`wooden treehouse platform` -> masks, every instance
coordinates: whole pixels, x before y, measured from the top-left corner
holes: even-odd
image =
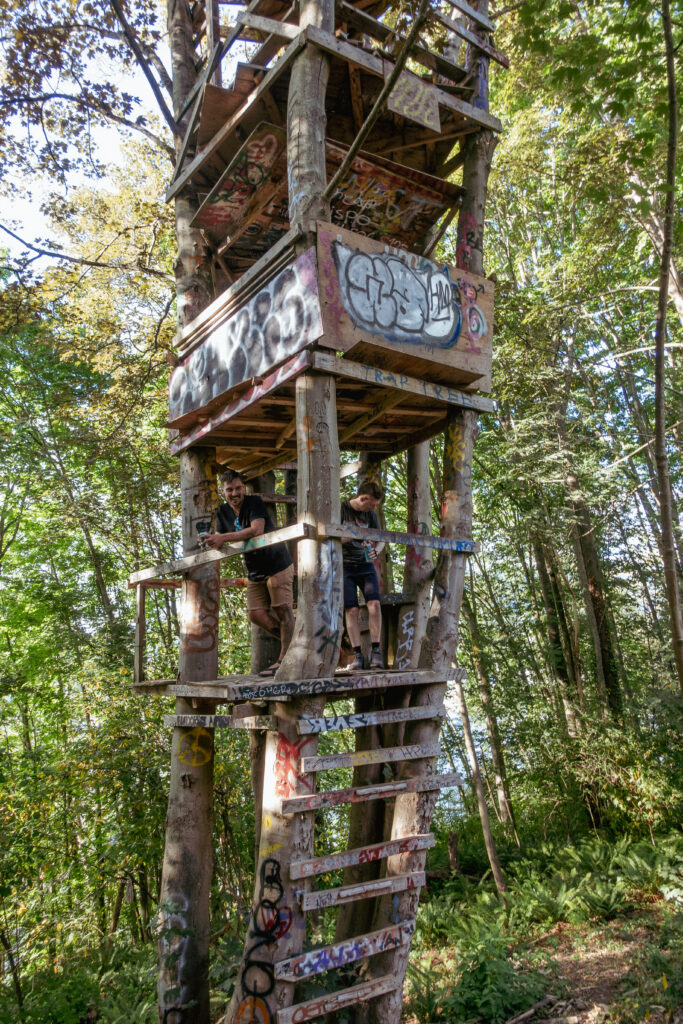
[[[400,998],[428,850],[435,844],[428,827],[438,791],[463,783],[458,773],[438,773],[439,739],[449,681],[459,687],[464,672],[452,667],[466,558],[477,550],[471,538],[471,449],[476,432],[473,413],[492,412],[493,283],[482,274],[481,247],[487,166],[467,175],[470,136],[502,127],[488,111],[488,64],[509,62],[494,46],[489,16],[463,0],[423,3],[407,24],[388,13],[386,0],[318,0],[319,10],[287,0],[252,0],[227,21],[216,0],[196,0],[190,10],[201,74],[174,114],[185,133],[167,198],[192,201],[196,259],[216,298],[179,328],[169,390],[168,439],[182,466],[184,555],[132,573],[128,585],[136,590],[134,694],[176,700],[164,723],[174,730],[169,816],[176,821],[186,863],[194,859],[199,803],[191,786],[211,786],[214,729],[235,729],[247,732],[256,801],[256,872],[252,917],[227,1024],[299,1024],[376,999],[382,1024],[399,1024]],[[221,588],[245,585],[242,577],[221,580],[219,562],[282,542],[297,548],[299,571],[297,634],[276,677],[218,674],[217,636]],[[357,673],[338,669],[342,614],[342,543],[353,538],[404,546],[413,566],[437,553],[430,619],[433,668],[416,667],[426,622],[426,588],[420,611],[414,594],[384,597],[389,668]],[[414,515],[405,531],[366,530],[338,522],[338,479],[358,468],[340,469],[339,449],[380,460],[445,432],[442,527],[434,532]],[[299,470],[296,523],[216,552],[199,550],[196,531],[214,520],[216,462],[239,471],[248,481],[278,469]],[[146,679],[146,594],[157,588],[180,589],[183,604],[180,670],[174,679]],[[314,829],[323,812],[348,805],[349,847],[316,854]],[[303,1000],[297,983],[363,961],[365,973],[340,990]],[[320,948],[304,949],[307,914],[337,913],[337,940]],[[193,989],[177,969],[160,985],[162,1014],[185,1011],[169,1001]],[[162,894],[191,909],[195,894],[189,882],[182,892],[172,865],[162,883]],[[458,216],[458,235],[448,262],[436,260],[437,246]],[[301,199],[316,180],[315,208]],[[182,934],[209,930],[199,917]],[[348,785],[327,774],[346,768]],[[463,166],[463,187],[449,179]],[[192,290],[180,298],[194,310]]]

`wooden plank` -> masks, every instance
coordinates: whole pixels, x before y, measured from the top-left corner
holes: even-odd
[[[479,549],[479,543],[469,540],[462,540],[396,531],[379,530],[357,526],[350,523],[342,524],[317,524],[317,532],[319,537],[337,537],[343,539],[354,539],[426,548],[448,550],[458,553],[472,554]]]
[[[403,374],[397,374],[345,358],[340,358],[324,352],[317,351],[311,354],[315,369],[381,386],[402,390],[456,406],[474,409],[480,412],[493,412],[495,407],[492,401],[486,397],[461,391],[450,386],[435,384]]]
[[[433,10],[432,15],[442,24],[461,38],[477,48],[505,68],[509,68],[509,59],[490,44],[469,30],[460,23],[448,17],[437,10]]]
[[[145,595],[146,591],[144,586],[138,586],[136,589],[136,604],[135,627],[134,650],[134,665],[133,676],[134,682],[141,682],[144,678],[144,659],[146,626],[145,615]]]
[[[367,727],[371,725],[382,725],[415,720],[440,718],[445,716],[446,710],[443,705],[423,705],[413,707],[345,714],[327,717],[308,717],[300,718],[297,722],[297,732],[302,735],[349,729],[358,729]]]
[[[409,942],[415,930],[416,925],[413,919],[341,942],[322,947],[278,962],[275,966],[275,976],[278,980],[295,982],[386,951]]]
[[[286,1009],[277,1011],[277,1024],[302,1024],[307,1021],[322,1017],[326,1014],[360,1002],[386,994],[397,988],[400,982],[397,978],[387,975],[331,994],[315,998],[303,1003],[296,1004]]]
[[[249,539],[245,542],[226,544],[220,550],[204,552],[159,564],[159,565],[132,573],[128,579],[129,583],[136,584],[160,576],[186,572],[198,566],[212,563],[239,554],[271,546],[278,543],[306,538],[315,536],[315,528],[306,523],[297,523],[281,529]]]
[[[302,909],[305,911],[341,905],[359,900],[387,894],[420,888],[425,884],[425,873],[420,871],[387,877],[383,879],[329,889],[307,892],[301,892],[300,896]]]
[[[300,813],[351,803],[371,801],[377,799],[389,799],[408,792],[422,792],[463,785],[463,778],[457,773],[444,774],[366,786],[356,787],[312,794],[283,800],[281,810],[283,814]]]
[[[436,757],[441,753],[440,744],[416,744],[415,745],[353,751],[345,753],[304,757],[299,760],[299,770],[303,773],[314,773],[344,767],[356,767],[373,764],[381,764],[416,759]]]
[[[272,67],[258,86],[250,95],[250,104],[243,103],[240,107],[219,131],[215,135],[211,141],[190,163],[175,180],[167,190],[165,198],[167,202],[176,196],[192,177],[230,138],[235,131],[246,110],[254,106],[260,99],[265,91],[271,88],[277,79],[298,53],[306,45],[305,33],[299,33],[296,39],[291,42],[280,58]]]
[[[479,11],[464,0],[446,0],[454,8],[465,14],[469,17],[477,24],[486,29],[490,32],[494,32],[494,26],[490,19],[484,14]]]
[[[312,877],[335,870],[351,866],[373,862],[395,855],[432,848],[435,844],[435,837],[430,833],[408,836],[306,860],[294,861],[290,864],[290,877],[295,880]]]
[[[182,714],[184,715],[164,715],[164,727],[173,727],[193,728],[200,727],[209,729],[214,728],[257,730],[276,730],[278,726],[276,717],[271,715],[244,717],[238,717],[227,715]]]
[[[369,425],[384,414],[388,410],[407,400],[407,395],[398,391],[388,393],[383,399],[382,398],[372,410],[355,420],[340,431],[339,438],[340,443],[346,441],[362,431]]]
[[[292,40],[296,38],[300,31],[299,27],[293,24],[252,13],[247,11],[238,15],[236,26],[236,30],[241,25],[256,29],[277,38]]]
[[[361,48],[337,39],[332,34],[310,24],[305,30],[306,38],[327,52],[346,60],[354,66],[360,66],[370,73],[384,79],[384,62]],[[435,86],[440,106],[446,107],[455,113],[481,126],[498,133],[502,130],[501,122],[487,112],[443,91]]]

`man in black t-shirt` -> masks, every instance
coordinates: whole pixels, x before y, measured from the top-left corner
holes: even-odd
[[[249,620],[273,635],[279,636],[281,645],[278,661],[259,674],[273,677],[280,666],[291,640],[294,626],[293,603],[293,580],[294,570],[292,560],[284,543],[278,543],[261,549],[245,552],[243,556],[247,570],[247,608]],[[258,495],[247,495],[243,478],[237,471],[227,470],[221,476],[221,493],[227,502],[218,508],[218,532],[203,536],[204,547],[219,549],[224,543],[245,541],[275,530],[275,525],[263,501]]]
[[[361,648],[357,589],[362,590],[368,610],[370,637],[372,646],[370,668],[384,668],[380,642],[381,630],[381,612],[379,583],[374,563],[374,559],[383,546],[358,539],[342,540],[344,584],[344,605],[347,631],[354,651],[354,658],[349,667],[353,672],[365,669]],[[341,522],[379,530],[380,524],[376,510],[384,494],[382,487],[373,481],[365,481],[358,489],[356,497],[341,503]]]

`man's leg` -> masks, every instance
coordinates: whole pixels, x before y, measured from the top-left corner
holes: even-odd
[[[354,657],[348,668],[352,671],[361,671],[365,668],[361,648],[357,586],[353,573],[344,566],[344,606],[346,627],[353,650]]]
[[[277,639],[281,637],[279,618],[266,609],[252,609],[247,612],[249,620]]]
[[[274,675],[283,659],[291,641],[294,627],[293,602],[293,578],[294,574],[293,565],[275,574],[266,581],[268,597],[270,602],[269,614],[273,617],[278,624],[281,642],[281,647],[277,662],[260,674]]]
[[[359,610],[357,606],[345,609],[345,618],[347,630],[351,644],[354,649],[360,646],[361,641],[360,639],[359,616]]]
[[[384,662],[380,644],[382,620],[379,583],[374,565],[369,565],[365,570],[362,587],[368,610],[369,626],[371,646],[370,668],[384,668]]]
[[[381,603],[377,600],[372,600],[367,603],[369,622],[369,627],[371,642],[379,645],[381,636],[382,615],[381,610]]]
[[[278,619],[272,612],[270,608],[270,599],[266,581],[257,581],[247,580],[247,612],[249,620],[274,637],[280,640],[280,624]]]

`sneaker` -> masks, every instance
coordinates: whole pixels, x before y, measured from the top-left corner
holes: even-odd
[[[373,650],[371,654],[370,664],[370,668],[379,668],[384,669],[385,665],[381,651]]]
[[[363,671],[365,667],[363,658],[362,654],[354,654],[353,660],[349,663],[348,668],[349,671]]]

